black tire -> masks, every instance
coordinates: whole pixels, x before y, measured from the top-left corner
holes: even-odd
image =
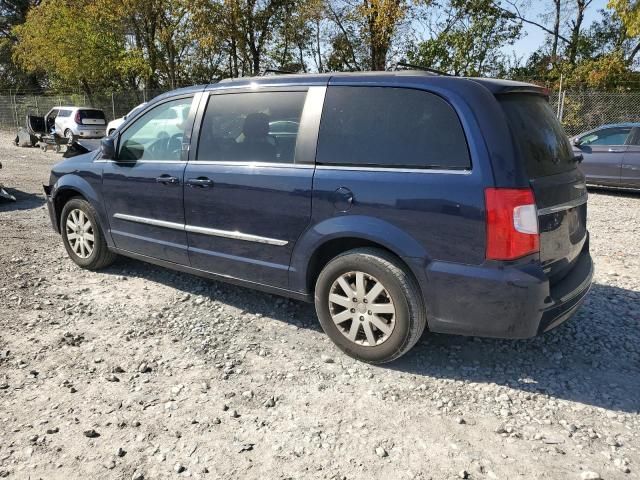
[[[112,264],[118,256],[109,250],[106,243],[103,232],[97,220],[98,216],[97,213],[90,203],[79,197],[74,197],[67,202],[64,206],[61,214],[60,227],[63,243],[70,258],[78,265],[83,268],[91,270],[96,270],[104,268]],[[84,258],[74,251],[67,234],[74,232],[68,232],[67,223],[68,218],[75,210],[79,210],[84,214],[91,224],[93,237],[93,249],[89,255]]]
[[[318,277],[315,288],[315,301],[316,311],[323,330],[342,351],[353,358],[370,363],[385,363],[395,360],[411,349],[419,340],[426,326],[426,312],[418,286],[413,276],[400,262],[396,257],[383,250],[372,248],[359,248],[344,253],[331,260],[323,269]],[[395,307],[395,326],[386,339],[377,345],[365,345],[350,340],[333,320],[330,309],[329,298],[332,287],[339,277],[350,272],[361,272],[382,283]],[[364,335],[364,328],[357,327],[360,336]]]
[[[67,141],[67,145],[71,145],[75,139],[75,136],[71,130],[72,129],[66,129],[64,133],[65,138]]]

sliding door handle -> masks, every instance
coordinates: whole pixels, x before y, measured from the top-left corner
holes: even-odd
[[[179,183],[179,178],[165,174],[160,176],[155,179],[157,183],[165,184],[175,184]]]
[[[197,178],[192,178],[188,179],[186,183],[190,186],[193,187],[200,187],[205,188],[212,187],[214,184],[213,180],[210,179],[205,177],[199,177]]]

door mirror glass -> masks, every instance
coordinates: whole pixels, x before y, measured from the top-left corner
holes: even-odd
[[[112,137],[104,137],[101,141],[101,159],[107,159],[111,160],[115,159],[115,155],[116,151],[115,146],[115,139]]]
[[[572,145],[579,147],[581,145],[581,141],[579,137],[576,137],[572,139]]]

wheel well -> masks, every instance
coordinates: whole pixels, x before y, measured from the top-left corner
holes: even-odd
[[[61,226],[61,215],[65,204],[71,199],[76,197],[84,199],[84,198],[78,191],[70,189],[66,189],[61,191],[56,195],[54,204],[56,217],[58,221],[58,229],[60,232]]]
[[[307,290],[312,296],[315,290],[315,284],[320,273],[327,263],[337,256],[347,251],[358,248],[371,247],[380,249],[394,256],[410,275],[414,275],[409,267],[397,254],[386,247],[378,243],[364,239],[355,237],[353,238],[349,237],[347,238],[340,238],[331,240],[321,245],[313,254],[309,262],[307,270]]]

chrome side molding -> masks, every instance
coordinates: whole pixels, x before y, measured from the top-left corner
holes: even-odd
[[[189,225],[143,217],[118,213],[112,215],[118,219],[142,224],[201,234],[218,237],[227,238],[279,246],[286,246],[289,242],[285,240],[276,239],[243,233],[235,231],[231,231],[221,230],[204,227]]]
[[[227,238],[235,239],[254,242],[279,246],[283,246],[288,244],[288,241],[259,236],[237,232],[209,228],[189,225],[185,225],[185,229],[187,232],[196,233],[213,236]]]
[[[115,218],[136,223],[138,223],[166,228],[177,230],[185,230],[185,225],[183,224],[148,218],[118,213],[113,215]]]

